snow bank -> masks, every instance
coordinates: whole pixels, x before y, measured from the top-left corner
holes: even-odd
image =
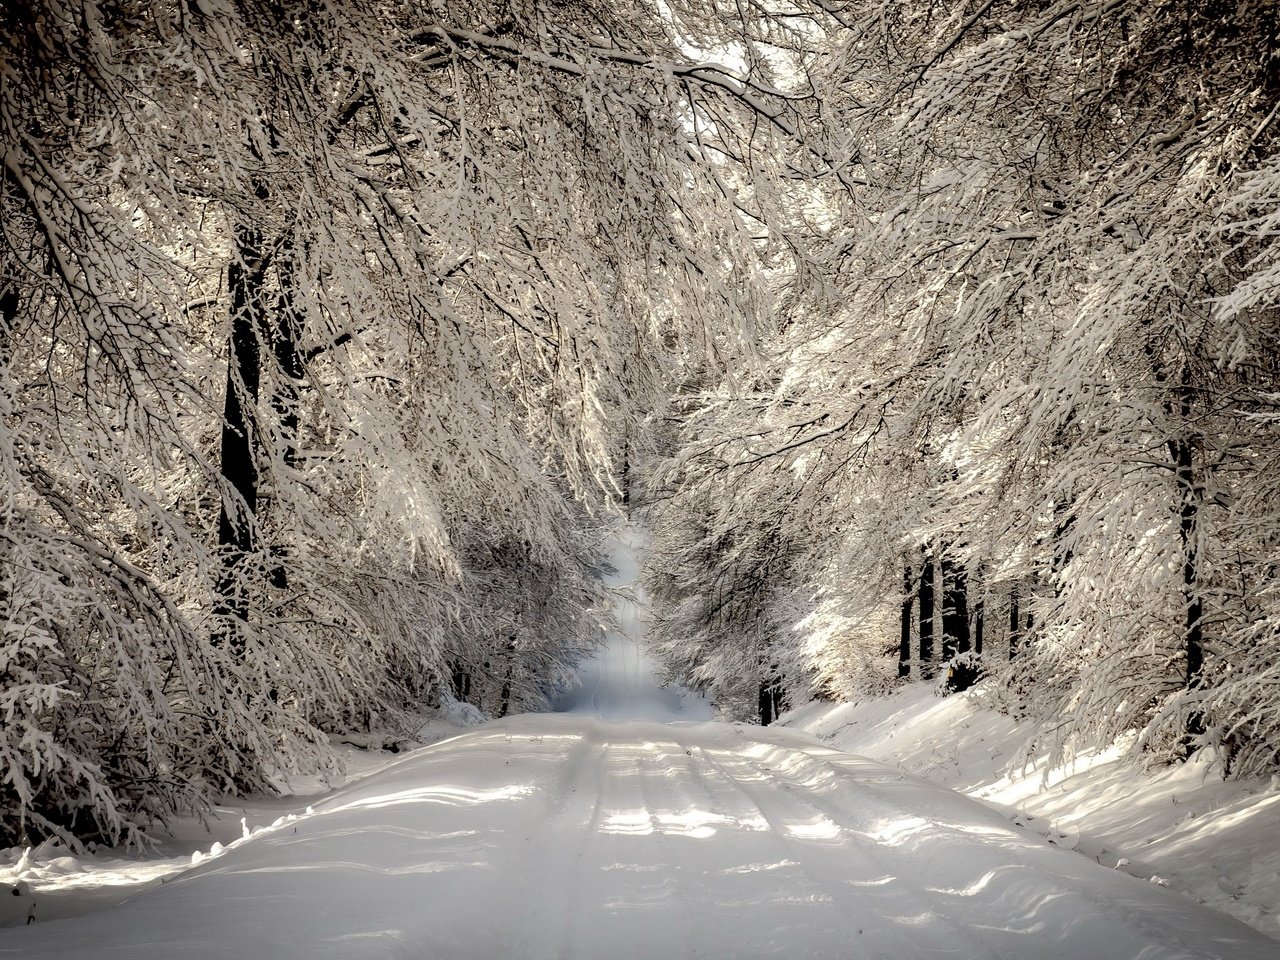
[[[334,741],[335,770],[328,775],[279,777],[276,784],[281,796],[239,799],[214,806],[206,818],[188,817],[173,821],[166,832],[157,828],[154,848],[146,853],[109,848],[93,848],[77,856],[52,839],[34,848],[0,849],[0,928],[74,917],[120,904],[140,892],[164,884],[191,867],[217,857],[270,827],[304,815],[318,798],[381,771],[408,751],[458,735],[474,724],[474,719],[454,705],[416,719],[406,739],[402,732],[345,737]]]
[[[1206,759],[1175,767],[1144,770],[1129,759],[1129,744],[1121,741],[1108,750],[1080,757],[1065,767],[1049,768],[1046,749],[1038,749],[1010,718],[983,707],[976,695],[937,698],[928,684],[913,684],[888,698],[852,704],[811,703],[788,713],[778,722],[814,734],[839,749],[889,763],[983,801],[1048,838],[1102,864],[1169,887],[1280,939],[1280,779],[1223,782],[1217,765]]]

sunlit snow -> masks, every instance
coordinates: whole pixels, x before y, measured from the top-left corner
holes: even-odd
[[[1009,958],[1043,960],[1275,960],[1276,941],[1173,893],[1053,846],[976,801],[878,762],[845,754],[793,730],[685,720],[709,708],[661,686],[639,643],[638,610],[621,632],[583,672],[583,684],[559,714],[509,717],[413,753],[262,829],[249,829],[218,854],[118,905],[79,917],[2,930],[0,957],[124,960],[369,958],[689,960],[693,958]]]

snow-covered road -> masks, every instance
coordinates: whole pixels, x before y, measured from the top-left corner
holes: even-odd
[[[637,592],[618,610],[621,629],[582,670],[579,690],[560,701],[561,714],[515,716],[420,750],[223,850],[214,857],[118,906],[77,917],[0,930],[0,957],[112,960],[411,958],[415,960],[744,960],[748,958],[1027,960],[1277,960],[1280,943],[1181,897],[1050,845],[976,801],[873,761],[842,754],[798,732],[705,721],[710,707],[696,696],[663,688],[640,643],[643,595]],[[634,553],[625,543],[615,557],[620,585],[634,574]]]
[[[77,918],[0,932],[1,956],[113,958],[555,958],[880,958],[1198,958],[1276,960],[1277,942],[1173,894],[1050,846],[978,803],[877,763],[838,753],[799,734],[724,724],[613,723],[583,715],[545,715],[503,720],[409,756],[364,782],[339,791],[306,815],[258,833],[218,857],[116,908]]]

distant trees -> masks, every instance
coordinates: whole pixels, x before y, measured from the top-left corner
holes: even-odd
[[[1219,745],[1235,771],[1275,768],[1269,684],[1280,659],[1274,628],[1275,511],[1262,495],[1274,487],[1276,361],[1275,255],[1280,56],[1274,4],[1214,5],[1132,0],[1116,4],[863,4],[839,10],[826,35],[822,97],[831,153],[845,149],[845,184],[811,182],[801,202],[810,215],[790,223],[791,281],[781,280],[763,397],[726,383],[702,394],[720,433],[751,443],[720,466],[740,487],[731,509],[757,503],[799,550],[790,584],[777,584],[759,623],[811,681],[834,672],[848,690],[883,687],[898,661],[928,673],[935,643],[953,668],[983,596],[984,659],[1007,708],[1052,720],[1069,748],[1139,729],[1144,745],[1172,757],[1204,744]],[[917,570],[922,547],[942,567],[940,624]],[[687,472],[730,446],[691,443],[674,454]],[[680,495],[662,504],[663,524],[679,526]],[[703,524],[722,523],[730,507],[724,498]],[[791,477],[778,497],[767,477]]]
[[[455,664],[470,672],[472,693],[492,713],[537,706],[601,632],[600,519],[615,494],[618,441],[661,392],[666,370],[755,323],[750,273],[747,175],[779,135],[799,151],[802,102],[684,52],[725,33],[716,11],[638,3],[458,3],[418,10],[391,3],[92,3],[15,5],[0,13],[0,125],[3,147],[0,363],[0,562],[0,843],[45,836],[135,838],[148,822],[224,789],[259,789],[326,756],[326,734],[393,720],[405,707],[448,696]]]
[[[801,549],[788,525],[791,503],[789,476],[767,468],[739,473],[731,469],[732,462],[749,454],[749,443],[711,435],[712,425],[693,416],[682,434],[682,442],[700,451],[699,459],[683,467],[672,465],[670,473],[652,473],[648,500],[658,498],[653,510],[651,556],[657,561],[645,584],[660,615],[650,635],[655,651],[681,681],[702,690],[728,714],[743,718],[756,717],[766,724],[772,719],[796,668],[785,641],[787,607],[781,595],[798,576],[792,562]],[[759,499],[767,487],[768,501]]]

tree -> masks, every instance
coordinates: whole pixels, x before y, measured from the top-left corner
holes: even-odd
[[[689,59],[687,36],[711,37],[712,12],[638,4],[453,4],[427,10],[391,4],[89,2],[76,20],[38,2],[3,15],[3,318],[4,634],[3,836],[136,837],[147,821],[226,789],[264,788],[291,769],[325,760],[327,732],[395,721],[403,710],[446,695],[450,661],[471,664],[485,701],[537,706],[572,658],[599,638],[598,515],[610,509],[614,451],[675,358],[754,320],[751,286],[727,282],[754,257],[740,180],[778,136],[796,142],[804,106],[752,77]]]
[[[770,389],[719,427],[770,453],[736,460],[734,470],[764,473],[788,455],[795,469],[838,463],[831,480],[810,486],[783,524],[798,528],[818,515],[837,537],[803,550],[792,568],[822,579],[793,585],[791,596],[845,597],[838,616],[876,622],[898,612],[900,553],[930,543],[955,593],[960,569],[984,570],[984,590],[1009,593],[1010,664],[997,669],[996,683],[1009,708],[1051,723],[1069,749],[1140,729],[1144,746],[1171,757],[1213,743],[1257,771],[1277,761],[1262,739],[1269,696],[1251,677],[1274,677],[1271,595],[1250,585],[1269,582],[1271,512],[1255,498],[1271,485],[1275,236],[1276,32],[1269,4],[1226,9],[1135,0],[1110,6],[871,4],[844,11],[825,37],[827,77],[815,80],[832,133],[824,149],[851,158],[844,182],[811,181],[796,219],[777,335],[762,348]],[[813,600],[810,661],[840,661],[831,630],[818,627],[830,605]],[[960,648],[967,624],[955,602],[943,643]],[[858,504],[885,505],[895,522],[864,523]],[[863,558],[854,569],[820,561],[840,553]],[[894,583],[862,575],[867,566],[894,570]],[[921,639],[927,647],[929,599],[921,597]],[[902,649],[881,637],[882,658]],[[862,182],[845,190],[855,167]]]

